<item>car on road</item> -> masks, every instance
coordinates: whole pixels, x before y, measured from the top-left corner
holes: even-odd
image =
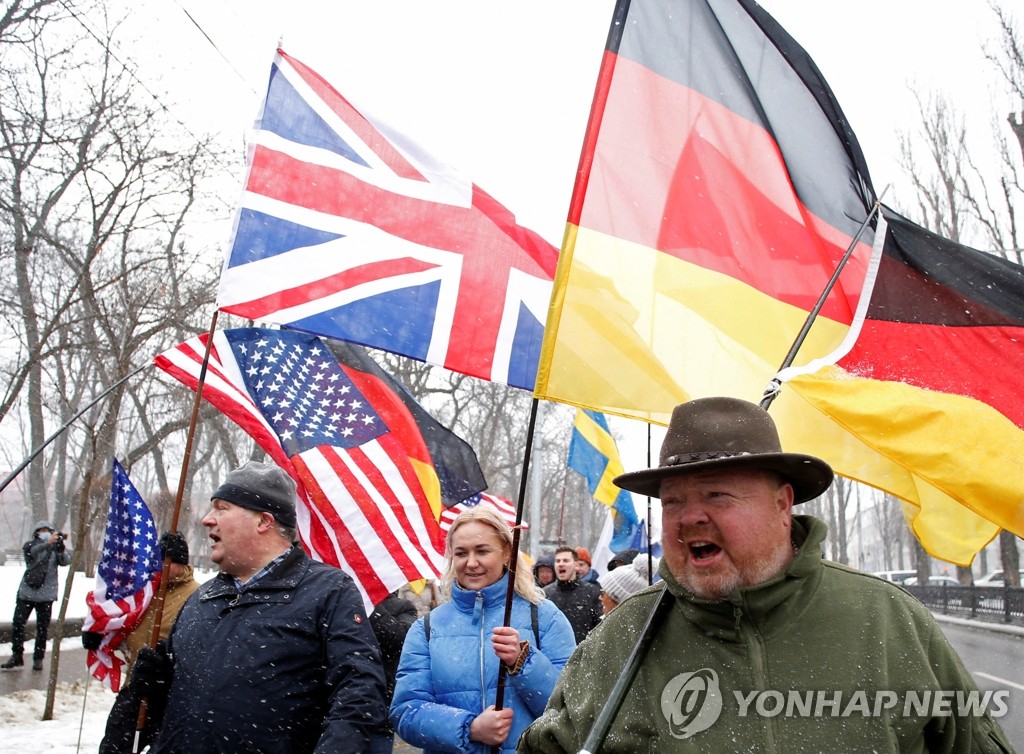
[[[952,586],[956,587],[961,586],[960,582],[951,576],[929,576],[927,586]],[[905,580],[903,584],[907,586],[915,586],[919,584],[916,575]]]
[[[975,581],[975,585],[980,586],[1003,586],[1005,582],[1003,569],[999,569],[990,572],[984,576]],[[1019,581],[1024,585],[1024,568],[1019,571],[1020,576]]]
[[[871,574],[896,583],[903,584],[909,578],[916,577],[916,570],[888,570],[884,571],[875,572]]]

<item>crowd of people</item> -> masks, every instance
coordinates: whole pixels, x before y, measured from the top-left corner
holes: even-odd
[[[930,613],[899,586],[821,558],[826,524],[793,508],[822,494],[833,483],[832,469],[817,457],[784,452],[772,418],[758,405],[730,398],[707,398],[676,406],[655,468],[622,474],[614,482],[625,490],[662,499],[662,559],[634,550],[618,552],[598,575],[587,548],[561,545],[526,568],[514,567],[513,531],[499,514],[484,504],[462,512],[448,529],[441,603],[424,613],[395,592],[368,615],[353,581],[343,571],[311,560],[297,543],[295,482],[275,465],[250,462],[226,475],[203,519],[219,573],[176,605],[166,640],[138,648],[133,670],[111,713],[103,752],[128,751],[142,700],[150,720],[145,744],[151,752],[388,752],[396,736],[426,752],[568,752],[803,751],[1011,752],[1011,745],[989,709],[879,705],[869,694],[970,694],[978,689]],[[47,522],[40,522],[26,548],[26,562],[67,563],[67,550]],[[822,705],[813,698],[794,713],[768,714],[755,700],[792,693],[823,694],[838,714],[800,714]],[[47,571],[44,586],[19,591],[16,619],[53,601],[56,588]],[[22,663],[22,634],[17,634],[8,670]],[[165,546],[187,564],[187,552],[172,535]],[[860,694],[866,701],[852,713],[842,705]]]

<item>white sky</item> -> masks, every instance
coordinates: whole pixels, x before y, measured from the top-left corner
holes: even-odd
[[[238,166],[244,163],[243,139],[258,109],[276,45],[314,68],[357,106],[373,112],[464,173],[512,210],[521,222],[559,246],[583,136],[614,1],[610,0],[295,0],[133,0],[127,27],[136,44],[125,44],[124,55],[138,63],[138,76],[153,92],[170,91],[167,104],[195,133],[218,130],[237,146]],[[968,116],[971,127],[985,134],[994,108],[989,91],[996,78],[982,56],[982,33],[995,28],[987,4],[956,0],[765,0],[764,5],[808,51],[831,85],[865,151],[877,191],[898,182],[896,131],[913,131],[919,119],[909,88],[941,91]],[[621,450],[626,469],[646,466],[645,427],[613,417],[613,430],[641,438]],[[225,248],[231,227],[227,221],[216,242]],[[190,14],[217,46],[207,41],[186,14]],[[901,210],[891,190],[886,202]]]

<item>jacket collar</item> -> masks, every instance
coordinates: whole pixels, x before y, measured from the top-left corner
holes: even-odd
[[[782,574],[760,585],[736,589],[726,597],[716,600],[709,600],[697,597],[688,592],[669,571],[663,558],[659,571],[686,617],[708,634],[727,641],[738,641],[741,621],[752,621],[761,633],[767,637],[786,628],[804,609],[816,590],[822,576],[821,557],[821,544],[827,534],[827,526],[817,518],[801,515],[793,517],[793,541],[800,549]]]
[[[259,591],[294,589],[308,569],[309,560],[305,553],[300,546],[293,544],[283,560],[253,586],[252,591]],[[226,595],[234,595],[239,593],[232,576],[222,572],[218,574],[216,578],[208,582],[209,588],[203,593],[203,599],[217,598]]]
[[[451,588],[452,601],[459,610],[465,612],[471,612],[475,609],[478,599],[482,599],[483,607],[487,609],[504,604],[506,600],[508,585],[508,575],[507,570],[499,580],[480,590],[466,590],[453,581]]]

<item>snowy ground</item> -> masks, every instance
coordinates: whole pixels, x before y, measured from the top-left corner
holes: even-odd
[[[99,682],[93,681],[87,685],[83,681],[72,683],[62,683],[57,686],[52,720],[42,721],[42,714],[45,708],[46,692],[42,690],[20,691],[0,696],[0,752],[52,752],[56,754],[93,753],[97,751],[114,695]]]
[[[24,754],[28,752],[50,752],[57,754],[93,753],[97,751],[114,695],[98,681],[84,682],[85,671],[81,680],[71,683],[59,683],[56,690],[52,720],[42,721],[46,700],[46,690],[29,690],[0,695],[0,754]],[[9,562],[0,567],[0,623],[9,623],[12,619],[17,591],[24,569],[23,563]],[[86,613],[85,595],[95,587],[94,579],[77,572],[73,580],[66,618],[83,618]],[[58,600],[53,607],[53,616],[56,621],[68,575],[68,568],[60,568]],[[61,650],[81,650],[81,640],[76,636],[63,640]],[[8,659],[10,646],[4,644],[0,649],[0,661]],[[213,574],[196,573],[197,580],[204,581]],[[5,672],[32,672],[28,671],[0,671]]]
[[[78,752],[96,752],[102,737],[106,719],[115,695],[95,680],[87,685],[83,680],[73,683],[59,683],[56,691],[52,720],[42,721],[46,700],[46,690],[26,690],[0,696],[0,753],[45,752],[72,754]],[[12,619],[17,590],[24,570],[22,563],[9,563],[0,567],[0,622],[9,623]],[[76,572],[68,605],[67,618],[82,618],[86,612],[85,595],[94,587],[94,580]],[[59,598],[54,604],[54,620],[58,613],[69,569],[61,568]],[[63,640],[61,649],[81,649],[80,640],[76,637]],[[0,658],[6,660],[9,655],[9,644],[0,647]]]

